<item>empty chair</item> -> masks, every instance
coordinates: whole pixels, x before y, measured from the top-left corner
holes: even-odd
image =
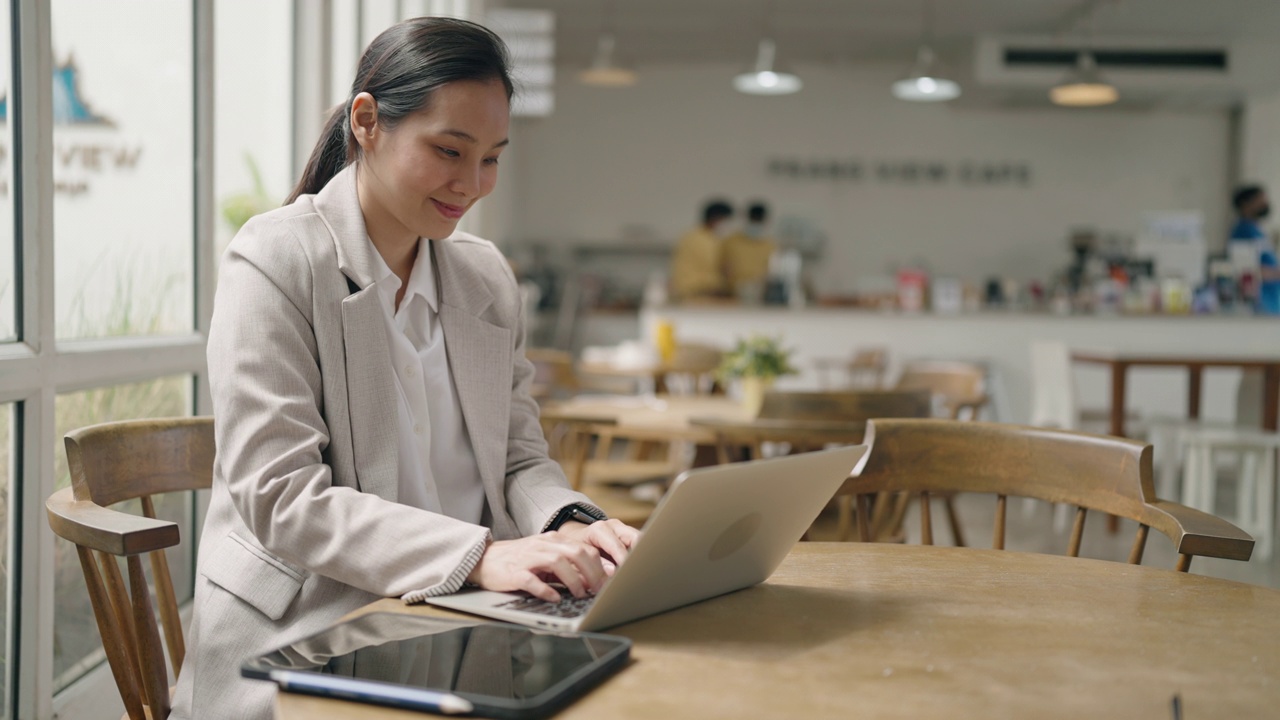
[[[814,361],[818,371],[819,385],[824,389],[874,390],[882,387],[884,375],[887,367],[887,351],[883,348],[864,348],[856,351],[850,359],[842,358],[824,358]],[[835,380],[831,380],[831,375],[835,376]]]
[[[1150,445],[1126,439],[1012,425],[936,420],[873,420],[868,426],[865,440],[871,451],[838,493],[856,496],[860,539],[869,540],[888,514],[884,507],[869,508],[869,495],[890,492],[917,493],[921,499],[921,542],[933,544],[929,498],[935,492],[977,492],[997,496],[992,548],[1004,549],[1007,496],[1027,497],[1077,506],[1076,517],[1066,554],[1078,557],[1087,511],[1093,510],[1131,519],[1139,523],[1128,562],[1140,564],[1150,527],[1168,536],[1179,554],[1177,570],[1188,571],[1193,555],[1249,560],[1255,542],[1237,526],[1210,514],[1154,496]]]
[[[1082,409],[1078,406],[1069,348],[1062,341],[1039,340],[1030,342],[1031,400],[1030,424],[1037,426],[1109,434],[1110,412],[1105,409]],[[1144,437],[1147,433],[1141,426],[1139,417],[1134,414],[1126,418],[1127,432],[1133,437]]]
[[[988,401],[985,391],[985,369],[977,364],[955,361],[929,361],[908,361],[893,388],[900,390],[926,389],[932,392],[937,399],[940,415],[954,419],[973,419]]]
[[[108,661],[129,718],[157,720],[170,716],[169,676],[165,666],[161,632],[176,676],[185,656],[185,645],[173,586],[164,551],[179,544],[178,525],[156,518],[152,495],[210,488],[215,448],[212,417],[113,422],[80,429],[66,435],[66,450],[72,485],[53,494],[45,503],[52,532],[75,545]],[[158,628],[141,558],[149,555],[160,619]],[[143,517],[111,509],[111,505],[139,498]],[[127,585],[116,561],[120,556],[126,558]]]
[[[1221,475],[1220,461],[1227,458],[1234,460],[1236,511],[1229,519],[1256,538],[1261,559],[1267,560],[1271,558],[1274,534],[1275,496],[1275,456],[1280,447],[1280,434],[1242,428],[1185,427],[1179,432],[1177,441],[1183,451],[1185,472],[1182,490],[1182,503],[1209,513],[1215,513],[1218,485]]]

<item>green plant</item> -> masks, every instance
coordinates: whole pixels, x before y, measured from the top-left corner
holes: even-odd
[[[780,340],[762,335],[754,335],[745,339],[739,339],[735,348],[725,355],[718,370],[719,376],[723,379],[750,377],[772,378],[784,375],[796,374],[798,370],[789,363],[793,350],[781,348]]]
[[[251,191],[232,194],[224,199],[221,204],[222,216],[235,233],[252,217],[276,208],[278,204],[271,199],[266,190],[258,167],[252,156],[246,152],[245,160],[253,181],[253,187]]]

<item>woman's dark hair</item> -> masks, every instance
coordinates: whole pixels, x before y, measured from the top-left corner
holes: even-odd
[[[349,126],[352,100],[362,92],[369,92],[377,103],[379,125],[391,129],[406,116],[426,108],[434,91],[449,83],[459,81],[501,81],[510,100],[514,91],[507,48],[498,36],[483,26],[463,20],[439,17],[423,17],[399,22],[378,35],[362,54],[348,99],[333,111],[298,183],[284,204],[290,204],[301,195],[319,192],[335,175],[356,158],[359,147]]]

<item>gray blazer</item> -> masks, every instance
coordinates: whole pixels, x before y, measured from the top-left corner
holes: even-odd
[[[491,243],[463,233],[432,243],[441,296],[439,315],[450,367],[487,498],[482,527],[397,503],[396,391],[378,292],[373,285],[375,261],[356,194],[356,169],[351,165],[317,194],[251,220],[232,241],[222,261],[208,346],[209,378],[214,405],[217,452],[211,501],[201,537],[193,619],[175,697],[175,718],[270,718],[274,685],[238,678],[243,660],[325,627],[344,614],[380,597],[439,595],[457,590],[482,553],[487,538],[508,539],[539,533],[562,506],[591,501],[569,487],[558,465],[550,460],[528,387],[534,370],[524,356],[524,331],[519,292],[508,264]]]

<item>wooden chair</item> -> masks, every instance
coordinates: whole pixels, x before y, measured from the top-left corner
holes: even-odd
[[[164,552],[180,543],[178,525],[157,519],[151,495],[210,488],[215,448],[212,417],[114,422],[87,427],[71,432],[64,438],[72,485],[51,495],[46,504],[49,523],[55,534],[75,544],[106,655],[130,720],[162,720],[170,715],[170,688],[159,632],[163,633],[175,679],[186,651],[176,598]],[[159,608],[158,628],[141,557],[148,554]],[[135,498],[141,501],[143,516],[116,511],[109,506]],[[124,556],[129,579],[126,586],[118,562]]]
[[[667,377],[663,379],[663,389],[669,392],[693,394],[708,394],[722,390],[715,380],[715,373],[721,365],[723,352],[719,347],[697,343],[678,343],[675,347],[670,361],[665,364]]]
[[[745,447],[756,458],[763,457],[764,442],[788,443],[793,451],[819,449],[829,443],[855,444],[863,441],[866,424],[871,418],[927,418],[932,412],[932,396],[928,390],[882,391],[773,392],[766,394],[757,420],[745,423],[700,423],[716,431],[718,458],[721,463],[737,459]],[[852,498],[836,498],[840,539],[852,539],[853,525]]]
[[[1152,469],[1152,446],[1131,440],[1048,429],[998,424],[941,420],[887,420],[871,420],[865,436],[870,452],[837,494],[856,496],[860,540],[873,538],[877,525],[891,522],[886,508],[879,506],[869,513],[868,495],[880,493],[914,493],[920,497],[922,543],[933,544],[929,499],[936,492],[977,492],[997,495],[993,548],[1004,549],[1007,496],[1024,497],[1075,505],[1078,509],[1066,554],[1078,557],[1087,511],[1094,510],[1138,521],[1139,525],[1128,562],[1140,564],[1150,527],[1170,537],[1179,555],[1177,570],[1187,572],[1195,555],[1248,561],[1255,541],[1239,528],[1217,517],[1155,496]]]
[[[950,361],[912,361],[905,364],[903,371],[894,387],[899,390],[927,389],[939,397],[945,416],[954,419],[973,419],[988,400],[984,391],[985,371],[981,366],[970,363]]]
[[[855,352],[851,358],[821,358],[815,361],[819,376],[819,386],[823,388],[833,388],[841,383],[829,381],[828,371],[833,371],[838,376],[842,371],[845,375],[844,388],[870,390],[882,388],[884,375],[887,368],[887,350],[883,348],[865,348]]]

